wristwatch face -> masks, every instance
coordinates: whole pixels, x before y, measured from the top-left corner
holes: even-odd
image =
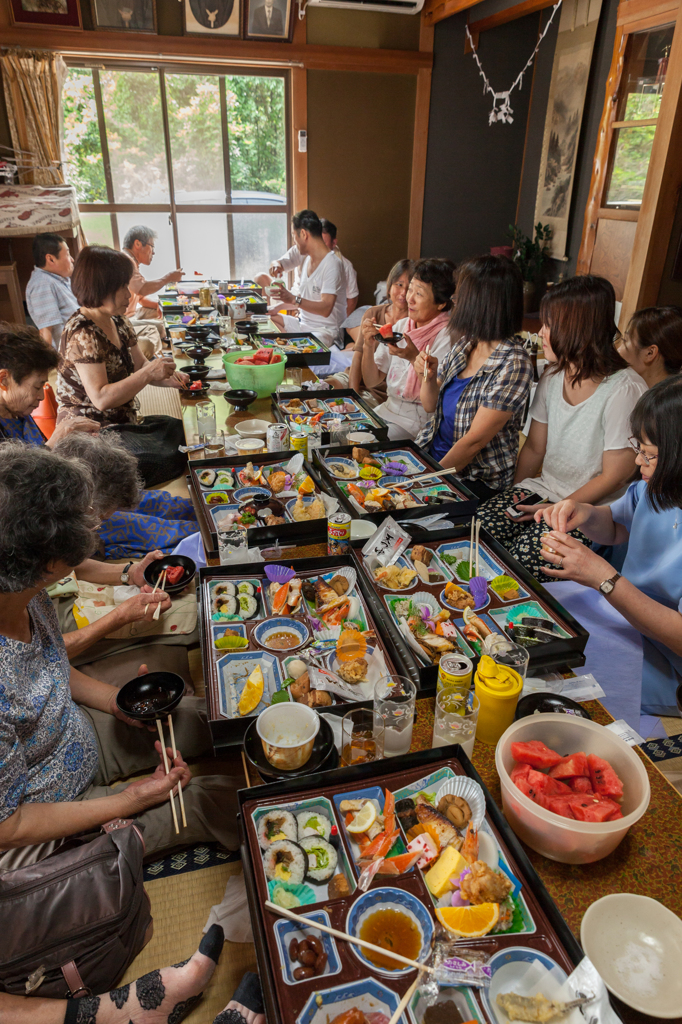
[[[602,583],[599,588],[603,594],[609,594],[614,588],[614,584],[611,580],[607,580]]]

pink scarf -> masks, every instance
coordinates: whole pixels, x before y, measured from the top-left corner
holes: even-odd
[[[412,319],[408,319],[404,333],[408,335],[417,349],[422,351],[433,343],[436,337],[448,322],[449,314],[441,311],[433,320],[418,328]],[[407,401],[415,402],[419,401],[422,378],[417,375],[413,365],[410,365],[402,397]]]

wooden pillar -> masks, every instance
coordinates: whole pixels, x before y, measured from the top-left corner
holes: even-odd
[[[305,67],[293,67],[291,73],[292,91],[291,142],[292,164],[292,198],[293,212],[308,208],[308,152],[300,153],[298,132],[304,129],[307,133],[307,72]],[[306,44],[306,19],[298,19],[298,12],[296,8],[294,15],[296,19],[292,43],[302,45]]]
[[[421,242],[427,153],[432,71],[430,67],[418,69],[417,79],[413,141],[410,209],[407,256],[412,259],[418,259],[421,254]],[[420,27],[420,51],[433,52],[434,27],[426,23],[424,14],[422,12]]]

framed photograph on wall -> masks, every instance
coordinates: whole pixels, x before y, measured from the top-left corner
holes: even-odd
[[[248,4],[248,12],[245,16],[246,37],[252,39],[290,40],[292,32],[293,22],[292,16],[293,0],[245,0]]]
[[[54,28],[77,29],[82,29],[82,24],[79,0],[9,0],[10,15],[13,24],[29,26],[49,26]]]
[[[156,24],[156,0],[92,0],[92,9],[95,28],[101,30],[112,30],[156,33],[157,29]]]
[[[240,0],[183,0],[184,31],[186,35],[210,35],[234,37],[239,37],[241,32],[240,15]]]

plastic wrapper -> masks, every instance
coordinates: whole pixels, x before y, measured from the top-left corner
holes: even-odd
[[[386,566],[394,563],[412,542],[410,534],[401,527],[390,515],[383,522],[361,550],[369,569],[379,565]]]
[[[430,963],[436,970],[436,975],[430,975],[431,985],[434,989],[434,1002],[440,986],[444,985],[451,986],[467,985],[473,987],[486,988],[490,985],[491,973],[489,965],[490,953],[481,948],[462,946],[460,942],[447,938],[436,940]]]

